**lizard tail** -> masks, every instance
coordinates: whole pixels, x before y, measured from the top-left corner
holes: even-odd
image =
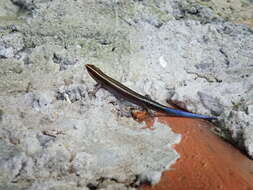
[[[164,110],[162,111],[164,111],[170,115],[180,117],[195,118],[201,119],[205,119],[210,120],[217,119],[217,117],[211,116],[206,115],[198,114],[193,113],[184,111],[171,108],[167,107],[162,109]]]

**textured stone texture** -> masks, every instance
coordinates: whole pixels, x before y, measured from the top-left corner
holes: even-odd
[[[247,151],[249,156],[253,156],[252,105],[252,88],[253,32],[249,27],[224,21],[214,9],[193,1],[159,0],[136,1],[86,0],[67,1],[63,0],[46,1],[36,0],[8,0],[0,3],[0,21],[0,121],[1,158],[1,183],[7,188],[15,188],[46,189],[78,186],[90,188],[96,187],[101,188],[134,188],[136,180],[149,180],[151,184],[158,181],[161,171],[166,169],[178,156],[169,145],[179,142],[178,136],[157,123],[157,131],[141,130],[141,125],[126,117],[129,113],[128,104],[115,99],[112,95],[102,90],[98,92],[96,98],[92,98],[89,93],[95,84],[84,69],[84,63],[95,64],[111,76],[137,91],[146,94],[166,105],[166,99],[190,111],[219,116],[220,134],[234,142],[239,147]]]

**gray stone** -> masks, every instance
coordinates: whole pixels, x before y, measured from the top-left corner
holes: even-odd
[[[3,142],[1,142],[0,147],[1,145],[0,160],[0,169],[2,172],[0,178],[1,184],[9,184],[11,187],[10,183],[13,182],[15,183],[21,175],[21,173],[26,172],[29,167],[31,167],[31,164],[34,164],[29,162],[30,160],[25,154],[21,152],[13,146],[8,145]]]
[[[85,98],[86,93],[87,93],[83,86],[71,85],[66,87],[64,86],[60,87],[58,91],[57,90],[57,94],[56,98],[59,100],[64,100],[68,101],[72,103],[76,101],[79,101]]]
[[[198,96],[200,97],[200,100],[205,107],[211,111],[211,113],[217,116],[217,115],[221,115],[224,111],[224,108],[222,104],[220,103],[218,98],[214,98],[211,96],[207,94],[202,92],[198,92]]]
[[[10,58],[17,54],[24,46],[23,38],[22,34],[18,33],[11,33],[6,35],[5,35],[1,37],[0,42],[0,58]]]
[[[162,172],[168,169],[179,156],[170,145],[180,142],[180,136],[174,133],[165,125],[155,122],[153,130],[141,129],[142,125],[128,117],[131,104],[118,100],[105,90],[99,90],[95,97],[89,95],[93,89],[95,82],[84,69],[84,64],[94,64],[110,76],[143,95],[148,94],[155,100],[165,105],[167,100],[190,111],[202,114],[219,115],[219,126],[237,146],[245,150],[249,156],[253,157],[252,110],[252,89],[253,31],[246,26],[226,22],[211,9],[192,0],[128,1],[116,1],[106,0],[96,1],[82,0],[72,1],[56,0],[52,1],[28,0],[8,0],[0,3],[1,20],[0,25],[0,108],[4,112],[0,113],[0,171],[1,189],[92,189],[134,189],[141,183],[156,184],[159,180]]]
[[[4,111],[0,109],[0,123],[2,121],[4,113]]]
[[[0,46],[0,57],[3,58],[9,58],[14,56],[13,48],[12,47],[6,48],[4,46]]]

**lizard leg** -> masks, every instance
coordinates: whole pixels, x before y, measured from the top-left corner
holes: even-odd
[[[151,100],[151,96],[147,94],[145,94],[145,97]]]
[[[154,118],[155,116],[156,115],[152,112],[153,111],[146,106],[144,105],[140,106],[143,108],[141,110],[133,108],[131,109],[130,110],[131,114],[134,119],[136,119],[136,113],[140,112],[141,111],[141,112],[145,111],[144,114],[145,116],[140,120],[144,120],[148,118]]]

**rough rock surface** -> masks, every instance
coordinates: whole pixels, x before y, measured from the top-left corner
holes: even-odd
[[[190,111],[219,116],[220,133],[247,151],[248,155],[253,157],[253,133],[252,129],[253,117],[252,87],[253,75],[253,32],[249,27],[228,22],[211,8],[192,1],[160,0],[135,1],[111,0],[100,0],[96,1],[84,0],[69,1],[63,0],[46,1],[36,0],[8,0],[0,2],[0,43],[0,170],[1,188],[57,189],[85,187],[89,188],[122,189],[132,188],[141,180],[155,183],[161,174],[178,156],[169,145],[179,142],[179,137],[157,122],[155,131],[142,130],[139,124],[124,116],[125,103],[120,103],[111,95],[104,91],[99,91],[95,100],[87,93],[92,90],[94,83],[84,69],[84,63],[95,64],[110,75],[135,90],[149,95],[165,105],[166,99]]]

